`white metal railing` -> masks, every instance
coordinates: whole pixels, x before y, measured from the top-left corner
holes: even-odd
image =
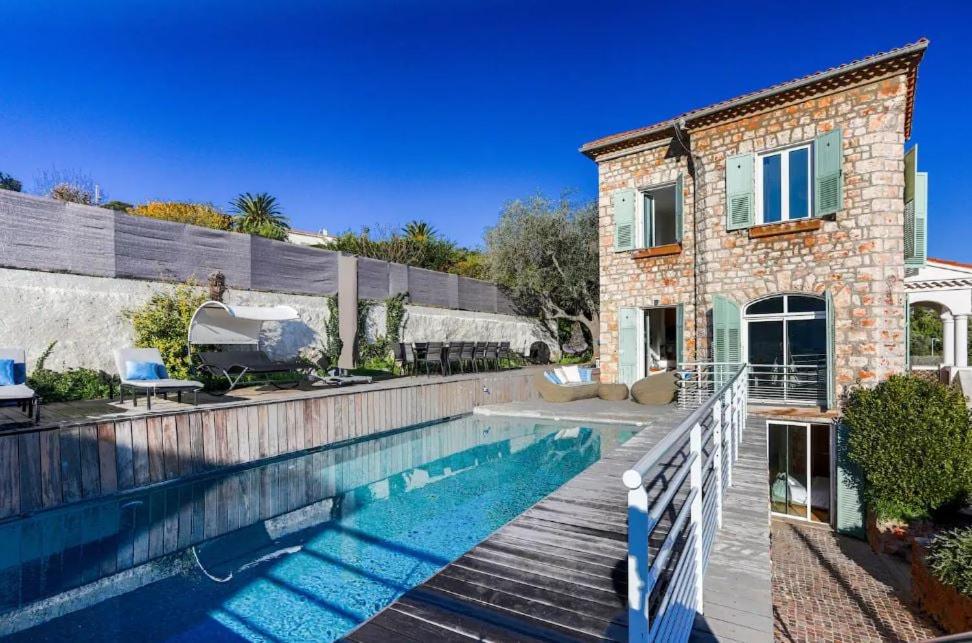
[[[815,364],[792,364],[786,365],[750,364],[748,374],[750,400],[757,402],[796,404],[825,405],[827,401],[827,387],[826,383],[827,371],[826,362]]]
[[[682,377],[685,386],[680,387],[679,404],[695,410],[622,476],[628,491],[628,593],[629,641],[684,641],[688,639],[696,613],[702,611],[703,578],[716,532],[722,523],[722,502],[725,491],[732,483],[732,467],[738,456],[738,448],[747,411],[747,366],[743,364],[700,364],[698,374],[707,374],[692,380]]]

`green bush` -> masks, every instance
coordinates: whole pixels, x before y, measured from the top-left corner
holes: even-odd
[[[192,283],[178,285],[174,290],[157,292],[143,306],[123,312],[125,317],[131,321],[134,329],[136,346],[157,348],[160,352],[170,376],[177,379],[188,379],[190,375],[190,364],[187,352],[187,338],[189,325],[194,311],[208,299],[205,294],[197,291]]]
[[[863,498],[879,519],[906,520],[929,517],[933,512],[964,498],[972,487],[972,423],[963,395],[956,389],[912,375],[895,375],[872,389],[861,388],[853,391],[847,399],[842,420],[849,428],[848,453],[850,459],[860,465],[864,476]]]
[[[938,535],[929,543],[927,561],[929,568],[936,578],[948,585],[952,586],[965,595],[972,597],[972,527],[949,530]]]
[[[70,368],[66,371],[55,371],[46,368],[45,363],[57,342],[52,342],[45,350],[28,378],[28,384],[41,398],[46,403],[107,398],[110,396],[110,385],[111,377],[105,373],[85,368]]]

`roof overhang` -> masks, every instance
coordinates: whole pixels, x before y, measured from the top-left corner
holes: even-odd
[[[580,152],[596,161],[599,156],[673,135],[677,126],[690,130],[756,113],[833,90],[901,73],[906,73],[908,86],[905,125],[905,136],[910,138],[918,66],[929,43],[928,39],[922,38],[914,43],[751,93],[689,112],[655,124],[597,139],[581,146]]]

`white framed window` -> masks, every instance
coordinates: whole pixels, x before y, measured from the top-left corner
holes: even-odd
[[[812,212],[812,187],[813,147],[811,142],[781,149],[756,154],[755,168],[756,224],[764,224],[809,218]]]
[[[679,228],[681,224],[678,212],[677,193],[677,183],[668,183],[640,189],[636,215],[636,236],[638,248],[651,248],[676,243],[680,240],[680,233]]]

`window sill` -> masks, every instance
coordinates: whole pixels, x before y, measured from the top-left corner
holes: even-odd
[[[632,255],[633,259],[642,259],[655,257],[676,255],[681,253],[682,249],[681,243],[673,243],[654,247],[641,249],[634,251]]]
[[[819,230],[822,226],[822,221],[818,218],[811,218],[799,220],[758,225],[749,229],[749,238],[753,239],[771,237],[781,235]]]

